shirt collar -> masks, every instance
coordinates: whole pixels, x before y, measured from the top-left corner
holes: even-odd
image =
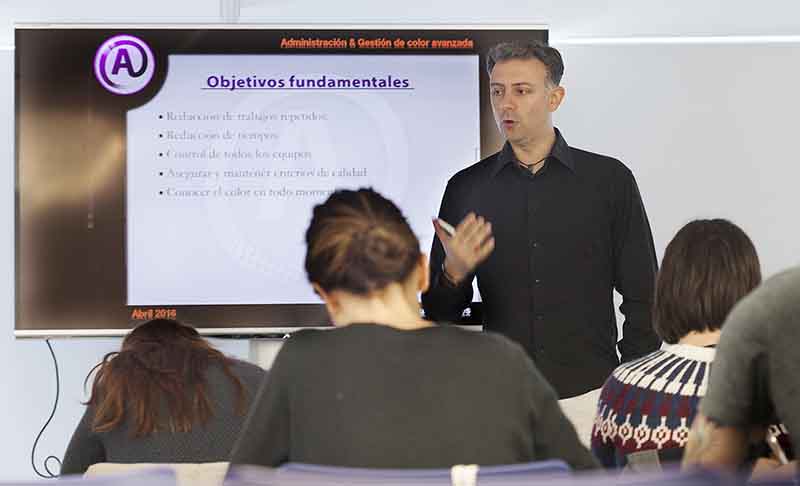
[[[572,171],[576,172],[575,164],[571,154],[570,148],[558,129],[554,127],[556,138],[548,157],[557,160]],[[517,163],[517,159],[509,142],[507,140],[502,149],[498,154],[491,172],[492,177],[496,176],[506,165],[513,163]]]

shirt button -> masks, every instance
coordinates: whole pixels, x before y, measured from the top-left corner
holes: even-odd
[[[535,279],[535,284],[541,284],[541,280],[539,279]]]
[[[536,320],[540,320],[539,321],[543,320],[544,316],[542,314],[538,314],[537,316],[536,314]]]
[[[538,248],[539,245],[538,242],[533,242],[532,245],[533,248]]]

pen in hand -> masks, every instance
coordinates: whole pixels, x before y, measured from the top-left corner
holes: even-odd
[[[438,226],[444,230],[451,238],[455,235],[455,228],[450,224],[444,220],[440,218],[434,218],[434,220]]]
[[[772,430],[768,428],[766,434],[766,441],[775,457],[780,464],[786,464],[789,462],[787,457],[783,449],[780,444],[776,434]]]

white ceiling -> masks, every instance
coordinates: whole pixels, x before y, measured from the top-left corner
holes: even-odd
[[[553,41],[578,38],[648,36],[800,35],[800,3],[796,0],[763,0],[759,2],[736,0],[498,0],[491,1],[463,0],[406,0],[402,2],[388,2],[377,0],[139,0],[132,2],[113,2],[97,0],[13,0],[0,2],[0,45],[13,44],[13,22],[89,22],[204,23],[220,21],[221,3],[240,6],[240,23],[306,23],[325,22],[348,23],[436,23],[549,24]]]
[[[557,40],[590,37],[771,35],[800,34],[800,3],[796,0],[763,0],[759,2],[736,0],[642,0],[501,0],[487,1],[465,0],[408,0],[401,2],[388,2],[368,0],[325,1],[303,0],[241,0],[241,20],[249,22],[263,22],[288,21],[297,22],[320,21],[338,22],[359,21],[385,22],[504,23],[545,23],[550,25],[552,38]]]

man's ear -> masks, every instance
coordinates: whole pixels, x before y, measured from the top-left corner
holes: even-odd
[[[561,86],[556,86],[550,90],[548,97],[548,106],[551,113],[556,111],[562,103],[565,96],[565,89]]]

